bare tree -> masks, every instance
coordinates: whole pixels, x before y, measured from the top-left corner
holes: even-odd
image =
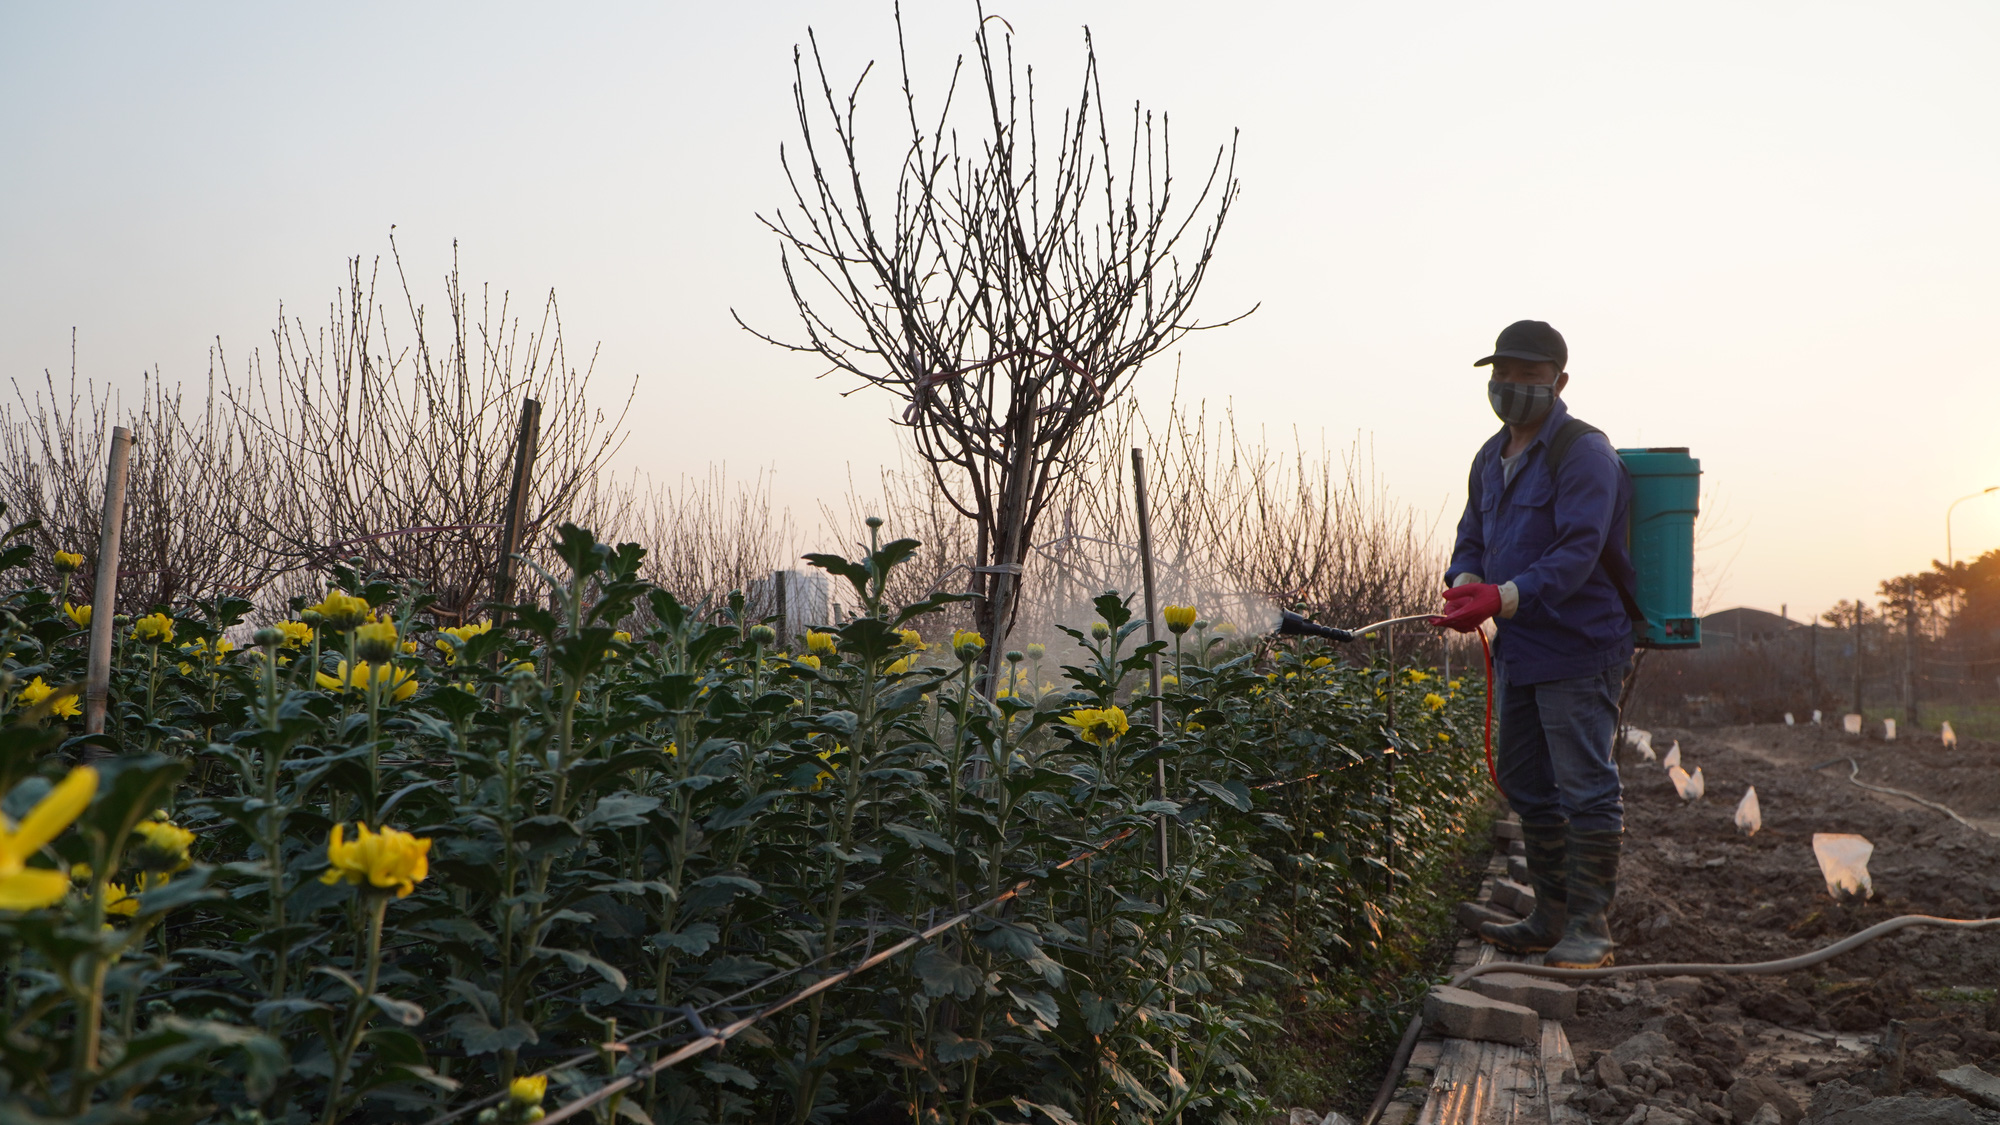
[[[388,308],[376,294],[380,262],[364,277],[360,258],[350,260],[348,285],[330,306],[328,324],[316,333],[281,309],[269,371],[258,356],[247,379],[231,391],[242,418],[257,427],[270,452],[268,488],[274,499],[259,512],[274,558],[266,579],[274,596],[317,590],[317,571],[336,558],[355,556],[437,593],[440,614],[472,615],[489,595],[521,401],[532,396],[543,404],[541,433],[523,542],[534,546],[557,521],[612,528],[625,521],[618,490],[603,488],[601,471],[622,438],[623,410],[610,417],[585,397],[595,362],[579,371],[567,356],[553,292],[525,333],[507,294],[483,290],[477,311],[461,285],[455,259],[445,283],[448,333],[437,333],[394,257],[407,329],[392,329]]]
[[[870,64],[844,96],[836,92],[811,34],[811,76],[796,48],[794,96],[804,159],[781,152],[793,203],[761,218],[780,239],[783,271],[803,324],[803,339],[786,340],[750,329],[768,342],[814,355],[905,402],[902,418],[945,500],[975,527],[970,588],[985,596],[976,611],[997,652],[1014,612],[1008,590],[1052,496],[1090,454],[1099,414],[1124,394],[1141,364],[1199,327],[1192,307],[1235,195],[1234,141],[1218,149],[1192,205],[1179,208],[1167,118],[1133,105],[1129,145],[1114,148],[1089,32],[1081,88],[1043,149],[1032,67],[1018,77],[1010,27],[997,40],[982,8],[974,42],[981,99],[961,113],[954,101],[967,60],[959,56],[941,107],[918,107],[899,8],[896,15],[905,135],[892,186],[879,195],[866,180],[855,121]]]
[[[70,583],[79,604],[90,597],[99,537],[106,454],[111,427],[126,424],[134,433],[121,568],[121,611],[140,611],[222,593],[249,594],[270,564],[270,548],[256,517],[263,500],[269,460],[259,434],[220,399],[212,372],[207,395],[195,406],[184,403],[180,386],[169,387],[155,371],[146,377],[136,409],[125,410],[114,395],[89,383],[79,390],[73,342],[70,378],[61,389],[45,370],[43,386],[32,392],[16,383],[16,404],[0,405],[0,498],[7,506],[9,523],[29,518],[41,521],[33,539],[43,548],[29,566],[36,579],[60,586],[51,567],[54,550],[83,553],[87,568]]]

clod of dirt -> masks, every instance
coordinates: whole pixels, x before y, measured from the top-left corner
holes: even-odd
[[[1970,1104],[1957,1097],[1929,1098],[1907,1096],[1875,1098],[1866,1091],[1839,1081],[1823,1084],[1815,1093],[1805,1119],[1805,1125],[1980,1125],[1985,1115],[1977,1113]]]
[[[1762,1107],[1769,1106],[1776,1110],[1784,1125],[1796,1125],[1804,1116],[1804,1112],[1783,1086],[1769,1076],[1758,1075],[1739,1079],[1723,1095],[1723,1106],[1731,1112],[1738,1121],[1750,1121]]]

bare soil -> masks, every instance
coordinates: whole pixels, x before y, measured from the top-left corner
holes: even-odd
[[[1813,729],[1762,726],[1654,730],[1653,744],[1662,754],[1678,738],[1685,769],[1703,768],[1706,799],[1684,804],[1658,764],[1625,760],[1627,847],[1613,922],[1620,963],[1765,961],[1806,953],[1900,913],[1969,918],[2000,916],[2000,839],[1912,802],[1867,792],[1849,783],[1847,757],[1857,760],[1863,780],[1916,792],[2000,833],[2000,746],[1970,742],[1950,750],[1929,739],[1887,743]],[[1643,1031],[1658,1032],[1674,1045],[1649,1078],[1632,1073],[1633,1086],[1660,1085],[1695,1118],[1723,1121],[1730,1087],[1775,1082],[1792,1102],[1779,1107],[1786,1125],[1798,1121],[1820,1086],[1842,1081],[1860,1089],[1826,1091],[1850,1098],[1945,1095],[1934,1075],[1970,1062],[2000,1072],[2000,930],[1971,933],[1916,930],[1894,934],[1818,967],[1785,975],[1648,978],[1582,989],[1578,1019],[1565,1023],[1587,1085],[1605,1086],[1595,1077],[1597,1057]],[[1873,842],[1871,902],[1840,904],[1829,895],[1810,844],[1814,832],[1857,832]],[[1759,793],[1764,827],[1747,839],[1733,827],[1733,810],[1750,784]],[[1625,1121],[1632,1107],[1600,1097],[1589,1107],[1594,1121]],[[1884,1036],[1905,1048],[1885,1056]]]

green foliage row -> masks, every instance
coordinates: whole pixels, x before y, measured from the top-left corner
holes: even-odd
[[[79,866],[69,897],[42,909],[1,911],[0,1115],[19,1121],[323,1121],[534,1120],[630,1074],[639,1078],[585,1114],[665,1125],[857,1121],[1115,1123],[1254,1120],[1267,1110],[1254,1044],[1269,1033],[1270,990],[1388,966],[1428,873],[1453,852],[1484,792],[1469,693],[1414,672],[1245,643],[1205,627],[1149,645],[1125,598],[1107,593],[1045,688],[1042,647],[1010,655],[1011,691],[981,695],[976,637],[922,646],[921,630],[955,595],[886,606],[884,582],[919,545],[895,540],[858,559],[811,557],[853,588],[865,611],[793,655],[740,605],[690,606],[638,577],[642,551],[563,527],[552,604],[507,607],[494,628],[438,632],[424,592],[336,566],[331,580],[381,619],[359,627],[332,597],[308,621],[246,635],[247,602],[223,597],[136,631],[120,620],[107,734],[86,739],[62,700],[85,675],[84,635],[62,589],[21,588],[4,595],[0,790],[11,825],[42,801],[81,755],[104,752],[95,801],[31,867]],[[725,1046],[651,1073],[676,1046],[1016,887],[1020,892],[846,982],[751,1024]],[[195,834],[187,868],[170,871],[123,845],[156,815]],[[1158,652],[1172,673],[1156,729],[1144,669]],[[358,826],[385,830],[360,851]]]

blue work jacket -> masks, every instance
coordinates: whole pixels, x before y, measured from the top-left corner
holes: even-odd
[[[1482,446],[1471,465],[1468,503],[1459,524],[1446,583],[1467,572],[1491,584],[1514,582],[1520,596],[1514,617],[1497,621],[1496,659],[1502,662],[1508,682],[1530,684],[1600,673],[1630,658],[1634,648],[1632,624],[1607,565],[1631,581],[1626,525],[1631,489],[1629,476],[1607,437],[1587,432],[1572,443],[1553,477],[1547,465],[1548,445],[1571,415],[1559,398],[1528,448],[1511,484],[1505,482],[1501,454],[1509,435],[1505,426]]]

